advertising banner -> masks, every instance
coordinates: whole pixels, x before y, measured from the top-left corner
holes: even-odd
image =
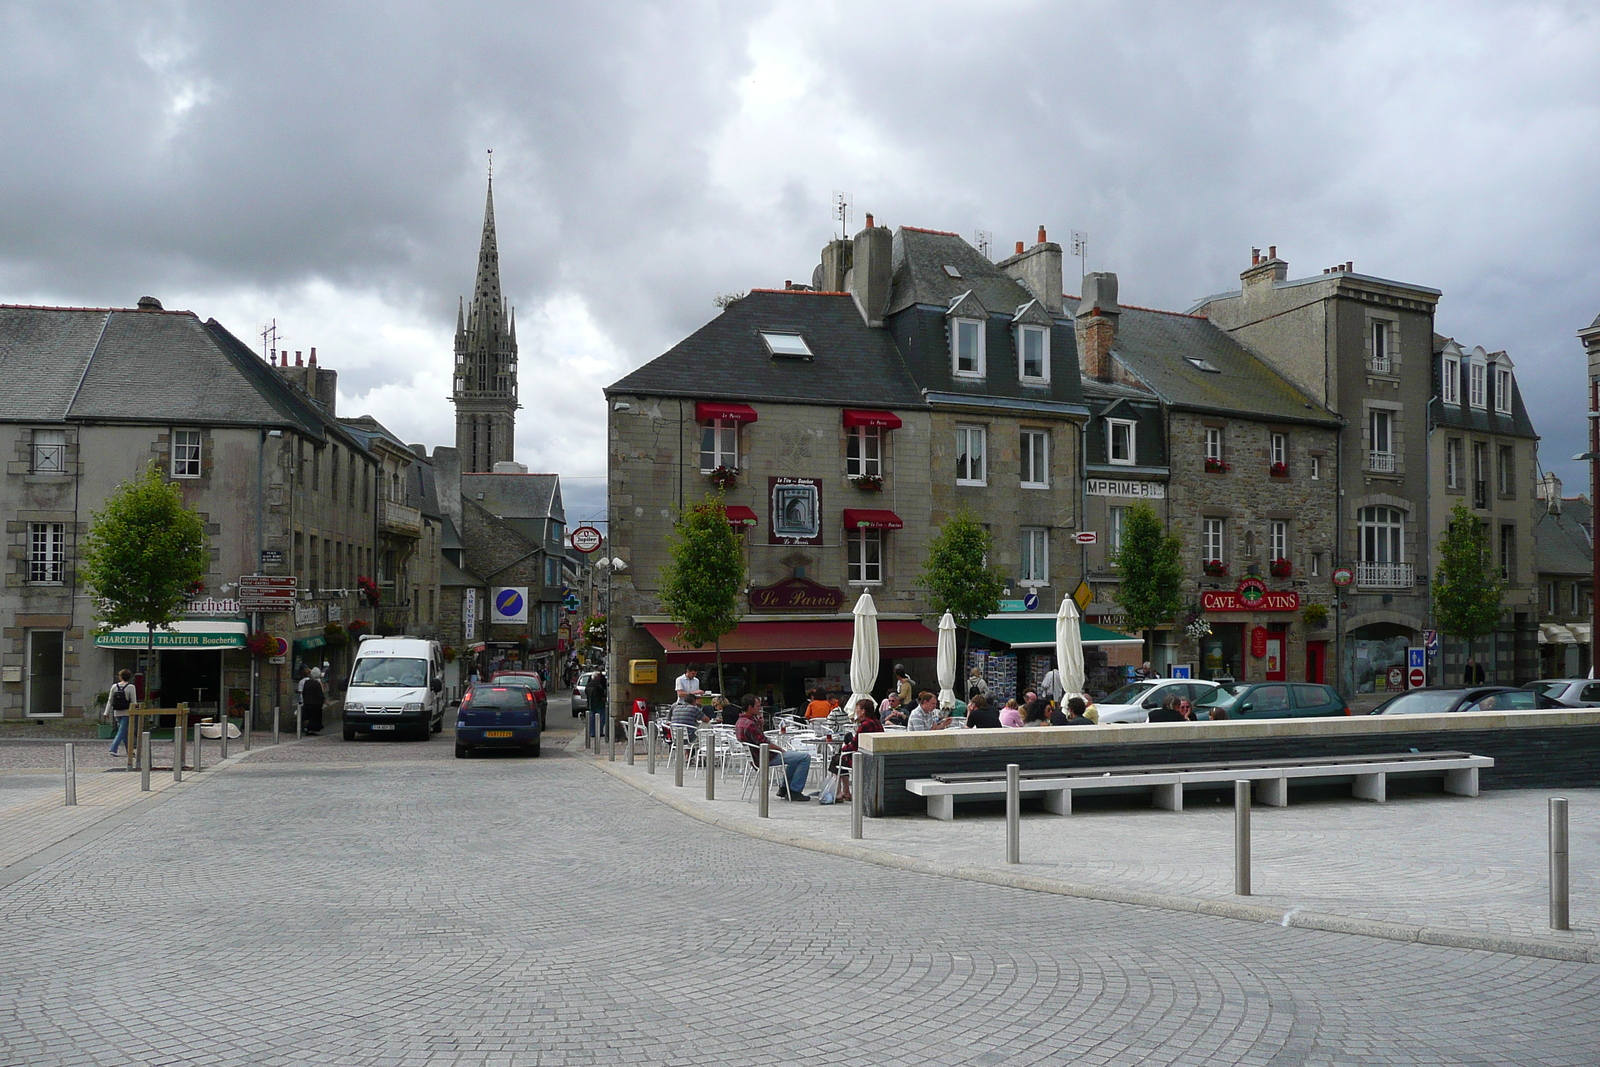
[[[528,620],[528,587],[497,587],[492,589],[490,621],[495,624],[526,624]]]

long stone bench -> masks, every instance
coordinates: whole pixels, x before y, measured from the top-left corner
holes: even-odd
[[[1381,803],[1387,799],[1387,777],[1442,775],[1446,793],[1477,797],[1479,768],[1494,767],[1494,759],[1459,751],[1383,753],[1367,755],[1027,770],[1020,772],[1019,790],[1024,795],[1042,795],[1046,810],[1059,815],[1071,815],[1073,792],[1151,790],[1154,806],[1181,812],[1185,785],[1215,785],[1240,780],[1251,780],[1256,801],[1270,806],[1287,807],[1289,781],[1351,778],[1353,796]],[[929,817],[952,821],[956,798],[1003,796],[1007,787],[1004,773],[984,772],[942,774],[907,781],[906,790],[925,799]]]

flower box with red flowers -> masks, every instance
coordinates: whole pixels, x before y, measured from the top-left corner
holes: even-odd
[[[360,636],[367,632],[369,625],[366,620],[357,618],[353,620],[347,625],[346,630],[351,640],[359,640]]]
[[[1270,562],[1270,574],[1275,578],[1287,578],[1292,576],[1292,563],[1287,558],[1279,558]]]
[[[850,477],[850,481],[855,488],[872,492],[881,492],[884,483],[882,477],[878,475],[867,474]]]
[[[380,603],[380,593],[377,583],[368,576],[358,576],[356,583],[360,594],[366,603],[375,606]]]
[[[1225,473],[1231,469],[1229,464],[1219,459],[1208,457],[1204,460],[1205,466],[1204,468],[1207,473]]]
[[[1228,573],[1228,567],[1226,563],[1220,560],[1208,560],[1203,562],[1203,570],[1206,575],[1212,577],[1225,577]]]
[[[710,481],[719,489],[726,490],[736,487],[738,476],[738,470],[724,465],[720,465],[709,472]]]
[[[1275,462],[1270,464],[1269,472],[1272,477],[1279,478],[1284,478],[1288,477],[1289,471],[1286,463],[1282,462]]]

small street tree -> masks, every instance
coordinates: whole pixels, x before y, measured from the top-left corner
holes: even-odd
[[[725,692],[719,638],[738,626],[738,598],[747,578],[740,538],[728,522],[722,498],[707,496],[703,502],[692,506],[677,519],[669,544],[670,561],[661,568],[661,599],[686,644],[698,648],[708,643],[715,645],[718,691]]]
[[[1503,585],[1494,566],[1485,525],[1464,505],[1458,504],[1453,510],[1440,544],[1440,561],[1433,578],[1433,605],[1436,621],[1441,629],[1465,641],[1468,645],[1495,630],[1502,615]]]
[[[148,626],[148,647],[153,649],[155,629],[168,627],[180,616],[189,597],[202,583],[210,558],[208,539],[199,513],[185,506],[177,486],[164,482],[153,462],[140,477],[122,484],[91,517],[90,529],[84,543],[80,576],[88,590],[99,601],[98,618],[106,630],[139,622]]]
[[[1131,508],[1125,517],[1120,546],[1112,558],[1121,576],[1115,597],[1126,613],[1129,627],[1142,633],[1145,644],[1144,660],[1150,659],[1151,630],[1159,624],[1172,620],[1182,605],[1183,568],[1180,562],[1181,544],[1176,537],[1167,535],[1158,516],[1148,505],[1140,504]]]
[[[970,511],[964,508],[954,513],[941,527],[930,543],[919,583],[929,591],[929,605],[937,615],[949,611],[965,632],[970,621],[988,616],[998,610],[1000,598],[1007,584],[1003,574],[986,563],[992,546],[991,535]],[[970,638],[970,630],[964,640],[958,676],[964,672]]]

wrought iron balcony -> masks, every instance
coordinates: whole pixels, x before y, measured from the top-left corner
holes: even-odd
[[[1414,583],[1414,568],[1412,564],[1394,563],[1358,562],[1356,566],[1356,576],[1355,583],[1358,588],[1393,589],[1401,589],[1410,588]]]

